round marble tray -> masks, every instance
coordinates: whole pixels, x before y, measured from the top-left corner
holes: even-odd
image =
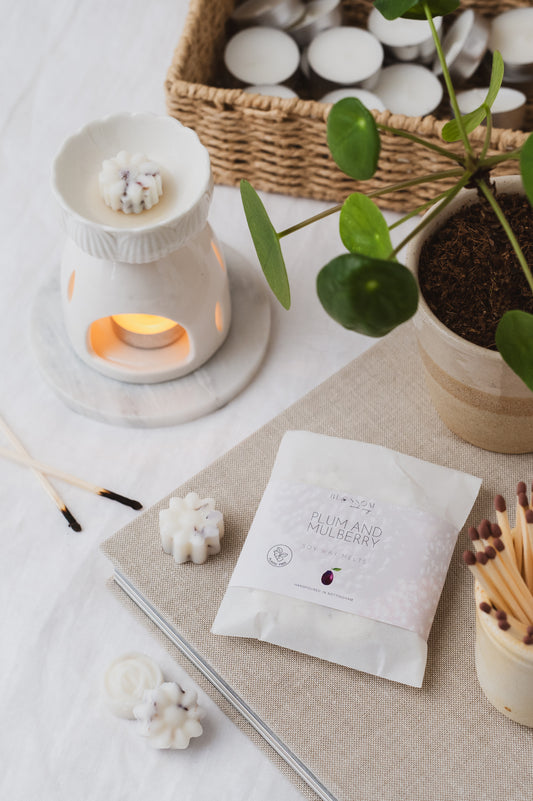
[[[71,347],[64,324],[59,293],[59,275],[40,287],[33,305],[31,324],[31,341],[39,365],[46,380],[66,404],[75,411],[107,423],[138,427],[168,426],[193,420],[220,408],[246,387],[256,372],[265,354],[270,332],[270,300],[259,275],[243,257],[231,248],[225,247],[224,252],[227,262],[232,305],[232,322],[228,336],[221,348],[201,367],[189,375],[162,383],[146,385],[126,383],[104,376],[80,360]]]

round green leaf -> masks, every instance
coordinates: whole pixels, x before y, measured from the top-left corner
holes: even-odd
[[[353,193],[345,200],[340,214],[339,227],[341,239],[347,250],[380,259],[388,259],[393,249],[390,238],[388,226],[380,210],[370,198],[360,193]]]
[[[397,262],[380,260],[354,253],[348,253],[335,258],[323,267],[317,278],[317,293],[322,304],[327,313],[344,327],[372,337],[381,337],[408,319],[415,313],[418,302],[418,289],[415,279],[409,270]]]
[[[401,17],[415,19],[426,19],[424,8],[422,3],[417,0],[376,0],[374,4],[377,9],[381,12],[386,19],[391,20]],[[427,4],[433,17],[444,15],[458,8],[460,4],[460,0],[427,0]]]
[[[380,138],[375,121],[371,113],[358,98],[344,98],[333,105],[328,116],[327,125],[327,142],[334,161],[344,173],[357,180],[365,180],[373,176],[377,168],[380,150]]]
[[[274,294],[285,309],[290,309],[290,291],[287,273],[280,245],[279,238],[269,218],[263,203],[249,182],[242,180],[240,184],[241,197],[248,225],[259,261],[268,283]]]
[[[532,391],[533,389],[533,315],[520,310],[512,310],[505,313],[499,323],[496,332],[496,343],[498,350],[505,361]]]
[[[533,206],[533,133],[528,136],[521,150],[520,157],[520,168],[523,184],[529,201]]]

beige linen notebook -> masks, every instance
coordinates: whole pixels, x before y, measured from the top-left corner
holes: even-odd
[[[530,801],[533,796],[533,731],[511,722],[488,705],[478,685],[474,665],[474,608],[472,580],[460,557],[467,545],[466,528],[460,534],[429,640],[428,663],[422,689],[416,689],[255,640],[216,636],[209,631],[271,471],[281,437],[290,428],[371,442],[481,477],[483,484],[467,526],[487,517],[495,520],[492,510],[493,495],[502,493],[513,510],[516,482],[533,479],[533,460],[530,455],[511,456],[491,454],[464,443],[447,430],[432,408],[422,378],[412,328],[409,323],[361,356],[171,494],[183,495],[192,490],[215,498],[227,525],[221,553],[202,566],[178,565],[161,550],[157,512],[168,504],[167,496],[105,542],[101,548],[115,566],[114,580],[163,633],[172,652],[239,725],[255,738],[260,734],[275,761],[291,774],[306,796],[333,801]]]

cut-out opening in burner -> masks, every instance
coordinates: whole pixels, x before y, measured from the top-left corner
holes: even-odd
[[[185,328],[170,319],[151,315],[128,314],[101,318],[91,323],[88,333],[88,344],[95,357],[134,373],[155,373],[160,370],[165,371],[172,367],[189,363],[193,355],[189,336]]]

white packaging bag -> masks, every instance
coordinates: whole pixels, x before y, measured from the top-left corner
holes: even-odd
[[[267,486],[212,627],[214,634],[251,637],[417,687],[422,685],[427,656],[427,640],[457,537],[479,492],[481,479],[379,446],[300,431],[285,433]]]

